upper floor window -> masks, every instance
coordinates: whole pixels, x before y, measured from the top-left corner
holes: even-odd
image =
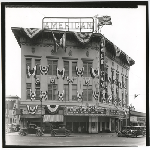
[[[76,71],[75,67],[77,66],[77,62],[72,62],[72,76],[75,77],[76,75]]]
[[[27,99],[31,99],[30,96],[30,90],[32,87],[31,88],[31,83],[26,83],[26,97]]]
[[[29,66],[31,70],[31,61],[32,59],[31,58],[27,58],[26,61],[26,74],[28,74],[28,66]],[[27,76],[28,78],[30,77],[28,76]]]
[[[64,98],[63,96],[64,100],[65,101],[69,101],[69,86],[70,85],[66,84],[64,86]]]
[[[83,88],[83,101],[92,101],[92,86],[88,86],[84,85]]]
[[[64,61],[65,74],[65,76],[69,76],[69,61]]]
[[[35,100],[40,100],[40,84],[35,84],[35,91],[36,95]]]
[[[86,62],[83,62],[84,71],[83,74],[84,77],[91,77],[90,71],[92,66],[92,62],[84,61]]]
[[[58,95],[57,97],[58,93],[57,88],[58,88],[56,84],[49,84],[48,87],[48,100],[57,100],[57,99]]]
[[[72,84],[72,100],[75,101],[77,100],[77,85],[76,84]]]
[[[57,60],[48,60],[49,69],[48,74],[49,75],[56,75],[57,70],[58,62]]]
[[[36,71],[36,75],[40,75],[40,59],[35,59]]]

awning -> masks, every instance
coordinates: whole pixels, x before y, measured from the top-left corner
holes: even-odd
[[[63,122],[64,118],[64,116],[62,115],[44,115],[43,122]]]
[[[21,117],[19,118],[41,118],[41,115],[39,114],[33,114],[35,115],[28,114],[24,114],[19,116]]]

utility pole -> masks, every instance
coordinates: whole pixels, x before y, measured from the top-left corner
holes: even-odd
[[[40,101],[41,101],[41,132],[42,130],[42,97]]]

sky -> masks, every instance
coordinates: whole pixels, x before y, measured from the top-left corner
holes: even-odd
[[[146,6],[140,6],[137,8],[77,8],[6,8],[5,14],[6,16],[5,21],[6,35],[5,42],[6,40],[5,53],[6,57],[5,70],[6,70],[5,75],[5,91],[6,95],[16,95],[21,97],[21,50],[11,30],[11,27],[36,28],[42,28],[42,19],[45,17],[92,17],[98,14],[99,17],[104,15],[111,16],[112,25],[104,26],[102,27],[101,32],[103,35],[117,46],[136,62],[134,65],[130,67],[129,76],[129,104],[132,104],[135,108],[136,111],[142,112],[146,112]],[[134,94],[139,94],[139,96],[134,99]]]

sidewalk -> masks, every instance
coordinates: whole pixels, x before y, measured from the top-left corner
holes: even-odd
[[[100,133],[96,134],[98,133],[93,134],[87,133],[71,133],[70,136],[78,136],[76,137],[81,136],[97,136],[102,137],[106,136],[110,137],[113,136],[117,136],[116,133]],[[10,133],[6,133],[6,135],[10,136],[15,135],[19,135],[20,136],[18,133],[20,132],[12,132]],[[52,135],[47,133],[42,136],[50,136]],[[35,134],[28,134],[31,135],[35,136]]]

